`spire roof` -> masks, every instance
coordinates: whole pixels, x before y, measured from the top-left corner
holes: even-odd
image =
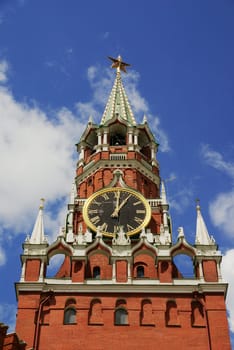
[[[168,204],[167,199],[165,186],[164,181],[161,181],[161,194],[162,204]]]
[[[199,203],[198,203],[196,207],[197,211],[197,215],[196,230],[196,244],[204,245],[208,245],[213,244],[213,242],[208,232],[206,225],[202,216]]]
[[[45,199],[41,199],[41,201],[37,218],[36,219],[33,230],[31,235],[30,242],[32,244],[40,244],[45,242],[44,227],[43,218],[44,200]]]
[[[136,125],[136,122],[130,105],[123,85],[121,75],[121,71],[126,72],[126,67],[130,65],[122,61],[121,55],[116,59],[108,57],[113,61],[112,68],[116,68],[116,76],[114,84],[106,106],[101,120],[101,126],[107,123],[111,120],[115,118],[122,120],[133,126]]]

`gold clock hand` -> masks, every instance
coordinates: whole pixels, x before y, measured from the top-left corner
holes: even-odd
[[[116,207],[116,208],[112,214],[111,217],[117,217],[121,208],[126,204],[128,200],[131,196],[131,195],[132,194],[128,195],[118,207]]]
[[[116,193],[116,206],[112,214],[111,213],[111,217],[118,217],[119,205],[120,193],[119,189]]]

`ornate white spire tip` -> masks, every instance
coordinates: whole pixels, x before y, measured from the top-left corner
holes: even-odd
[[[43,198],[40,199],[40,204],[39,209],[44,209],[44,205],[45,199]]]
[[[196,207],[197,211],[200,211],[200,199],[196,199]]]

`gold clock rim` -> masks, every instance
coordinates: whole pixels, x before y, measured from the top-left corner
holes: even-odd
[[[132,236],[140,232],[140,231],[143,227],[147,226],[151,218],[151,208],[148,202],[143,195],[135,190],[121,187],[114,187],[112,188],[105,188],[98,191],[92,194],[86,201],[83,208],[83,218],[87,226],[92,230],[96,232],[98,228],[89,220],[88,213],[88,208],[91,202],[97,197],[105,193],[110,192],[114,192],[121,191],[129,193],[135,196],[142,202],[145,207],[146,211],[146,214],[144,219],[142,223],[135,229],[126,233],[128,236]],[[110,237],[114,237],[114,233],[102,231],[100,232],[105,236]]]

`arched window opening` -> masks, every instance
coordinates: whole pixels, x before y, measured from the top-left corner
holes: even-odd
[[[141,325],[145,325],[145,326],[149,325],[150,326],[154,325],[153,314],[152,304],[150,300],[145,299],[145,300],[142,301],[141,308]]]
[[[178,315],[177,305],[175,301],[174,300],[170,300],[167,302],[166,315],[166,322],[167,326],[180,326]]]
[[[193,301],[191,305],[192,310],[191,317],[191,322],[193,327],[204,327],[205,325],[205,318],[203,305],[199,302],[197,301]]]
[[[98,299],[93,299],[90,305],[89,316],[89,324],[101,325],[103,324],[102,311],[102,305],[100,300]]]
[[[194,278],[194,267],[193,262],[191,257],[185,254],[179,254],[174,257],[173,258],[173,278]]]
[[[145,274],[144,266],[140,265],[141,266],[137,266],[137,272],[136,270],[137,274],[136,272],[137,278],[142,278],[146,275]]]
[[[110,144],[111,146],[115,146],[126,145],[126,136],[120,133],[115,133],[110,135]]]
[[[63,275],[66,275],[66,267],[65,269],[66,256],[63,254],[57,254],[50,258],[49,263],[46,270],[46,277],[48,278],[59,277],[63,277]],[[62,276],[58,276],[59,272]]]
[[[76,310],[73,308],[67,308],[64,313],[64,324],[76,324]]]
[[[120,308],[115,311],[115,325],[128,325],[128,314],[127,310],[123,308]]]
[[[95,266],[93,269],[93,278],[96,279],[100,279],[101,275],[100,267],[99,266]]]

